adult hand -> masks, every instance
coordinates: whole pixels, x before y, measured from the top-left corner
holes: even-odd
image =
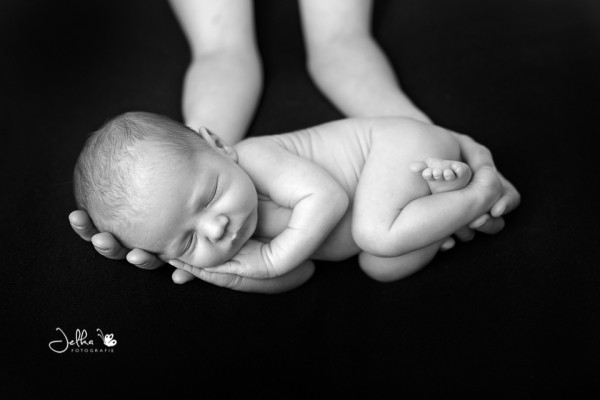
[[[472,221],[469,225],[460,230],[455,234],[459,240],[464,241],[472,239],[474,235],[473,230],[489,234],[495,234],[502,230],[505,224],[503,217],[520,205],[521,197],[514,185],[510,182],[497,170],[490,150],[484,146],[476,142],[469,136],[463,134],[453,133],[459,142],[461,150],[461,154],[466,163],[471,167],[474,172],[484,166],[491,166],[496,172],[502,184],[503,192],[499,199],[491,208],[489,212]]]
[[[99,233],[86,211],[81,210],[77,210],[70,213],[69,218],[70,223],[74,231],[83,239],[87,241],[91,241],[98,253],[110,259],[120,260],[126,258],[128,262],[140,268],[150,270],[155,269],[164,264],[164,262],[151,253],[138,249],[129,250],[121,245],[112,234],[105,232]]]
[[[273,266],[265,252],[266,244],[250,238],[242,247],[231,259],[220,265],[208,268],[204,268],[205,272],[224,274],[232,274],[253,279],[268,279],[275,278],[283,275]]]
[[[213,272],[203,268],[192,266],[178,260],[170,260],[169,263],[179,271],[189,273],[206,282],[222,287],[239,291],[270,294],[275,293],[279,293],[291,290],[303,284],[313,275],[315,267],[311,260],[307,260],[299,265],[298,267],[284,275],[268,279],[258,279],[232,274]]]

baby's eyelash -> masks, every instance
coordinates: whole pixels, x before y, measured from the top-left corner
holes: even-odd
[[[220,194],[219,192],[218,177],[209,201],[205,207],[206,208],[210,207],[218,197],[219,193]]]
[[[184,250],[183,254],[187,254],[193,247],[193,245],[195,241],[195,233],[193,233],[187,243]]]

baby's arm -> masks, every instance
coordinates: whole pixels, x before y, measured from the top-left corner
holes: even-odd
[[[345,191],[330,174],[314,163],[290,152],[271,140],[263,138],[249,139],[238,145],[239,162],[253,180],[259,191],[281,206],[292,210],[291,218],[286,228],[268,243],[249,241],[232,260],[220,266],[206,269],[210,272],[226,273],[261,279],[283,276],[302,262],[310,258],[345,214],[349,201]]]

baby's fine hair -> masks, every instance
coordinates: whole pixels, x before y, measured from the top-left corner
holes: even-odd
[[[101,231],[114,232],[129,228],[122,225],[138,213],[130,200],[135,196],[135,186],[133,180],[133,169],[136,157],[136,145],[142,142],[152,143],[166,155],[186,156],[196,151],[210,148],[207,142],[191,129],[165,116],[144,112],[129,112],[113,118],[107,122],[99,129],[91,134],[87,140],[80,154],[74,170],[74,194],[78,208],[87,211],[97,228]]]

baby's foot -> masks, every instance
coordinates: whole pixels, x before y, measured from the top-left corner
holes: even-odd
[[[424,162],[419,161],[411,163],[409,167],[412,172],[421,176],[428,184],[432,193],[438,193],[461,189],[467,186],[472,176],[472,172],[469,166],[463,162],[452,160],[447,160],[435,158],[427,158]]]

